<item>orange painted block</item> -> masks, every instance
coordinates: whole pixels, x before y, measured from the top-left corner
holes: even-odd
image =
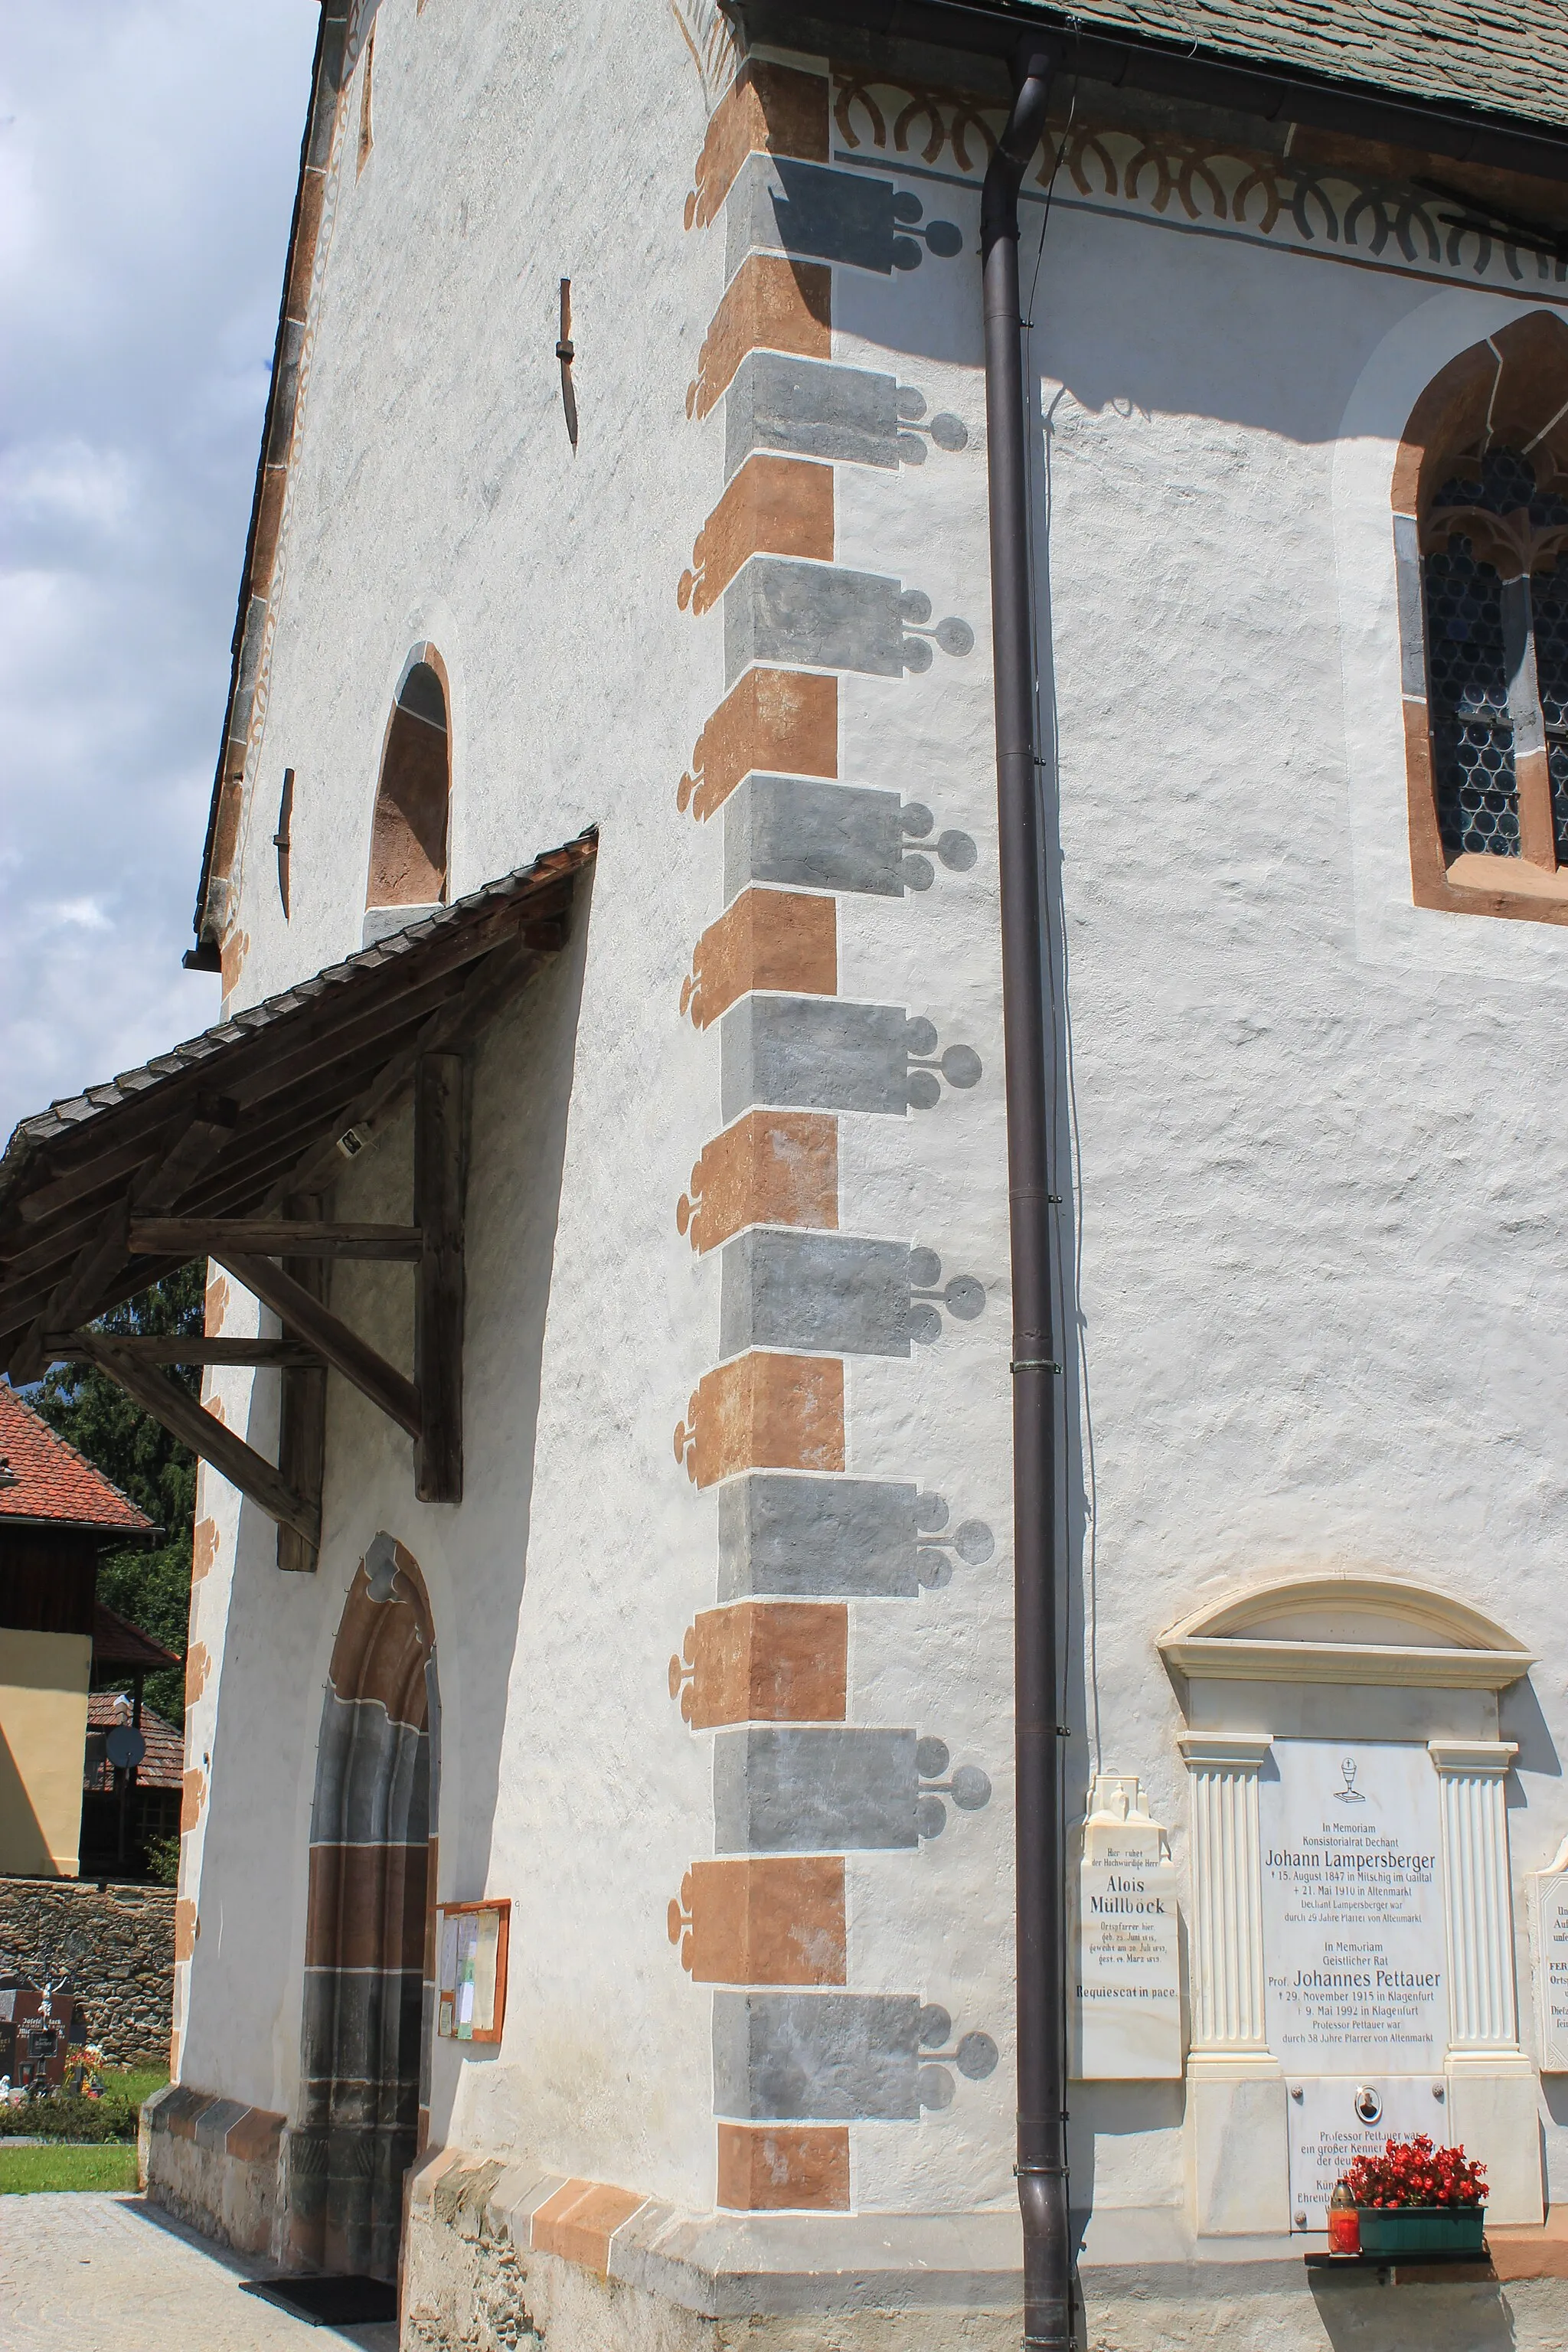
[[[765,61],[748,60],[713,113],[696,166],[695,185],[685,205],[687,229],[707,226],[715,218],[747,154],[756,151],[826,163],[829,153],[829,84],[826,77]]]
[[[747,1985],[843,1985],[847,1979],[847,1938],[844,1862],[838,1857],[753,1857],[694,1863],[683,1879],[679,1901],[670,1905],[669,1939],[680,1945],[682,1964],[697,1981]]]
[[[837,1228],[837,1120],[819,1113],[760,1110],[750,1112],[706,1147],[692,1171],[690,1193],[682,1195],[677,1209],[678,1231],[689,1233],[693,1249],[703,1254],[750,1224],[793,1225],[831,1230]]]
[[[849,2202],[849,2143],[847,2127],[752,2126],[721,2122],[718,2127],[718,2205],[733,2210],[847,2210]]]
[[[682,574],[678,592],[679,605],[699,615],[709,611],[751,554],[762,552],[831,561],[834,550],[834,482],[832,466],[768,454],[753,454],[734,476],[693,544],[692,569]]]
[[[607,2276],[609,2238],[647,2201],[641,2194],[606,2184],[572,2179],[536,2209],[531,2220],[531,2251],[556,2254]]]
[[[833,995],[837,992],[837,902],[833,898],[752,887],[745,890],[699,940],[680,1000],[681,1013],[689,1012],[695,1026],[705,1029],[742,995],[757,989],[800,994]]]
[[[696,1730],[744,1722],[843,1722],[847,1707],[847,1608],[841,1602],[783,1602],[749,1601],[699,1613],[685,1645],[690,1675],[681,1685],[682,1714]],[[672,1661],[672,1682],[680,1661]]]
[[[174,1909],[174,1958],[176,1965],[190,1958],[194,1953],[197,1927],[196,1905],[191,1897],[181,1896],[176,1899]]]
[[[233,992],[237,983],[251,944],[248,932],[236,929],[226,932],[220,945],[221,987],[223,997],[226,999]]]
[[[204,1517],[196,1522],[194,1530],[193,1559],[193,1582],[200,1580],[209,1572],[216,1560],[218,1538],[218,1524],[213,1517]]]
[[[194,1830],[198,1824],[206,1797],[206,1778],[199,1768],[191,1768],[184,1772],[180,1827],[182,1833]]]
[[[723,394],[744,357],[754,348],[767,348],[824,361],[831,358],[831,271],[826,265],[767,255],[752,255],[744,261],[725,291],[699,353],[699,374],[687,392],[687,415],[700,419],[707,415]]]
[[[746,774],[753,771],[828,778],[837,776],[837,680],[833,677],[755,667],[745,674],[704,727],[694,748],[690,772],[681,778],[677,805],[704,821],[714,813]]]
[[[831,1473],[845,1467],[844,1367],[840,1359],[751,1351],[704,1375],[675,1434],[675,1451],[700,1488],[748,1468],[789,1468]]]
[[[251,2107],[229,2128],[225,2140],[225,2151],[230,2156],[243,2162],[276,2162],[286,2117],[279,2113]]]

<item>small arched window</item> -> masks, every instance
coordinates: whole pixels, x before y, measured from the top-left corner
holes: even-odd
[[[1413,876],[1417,904],[1568,921],[1568,325],[1552,313],[1533,313],[1457,358],[1430,386],[1411,419],[1395,473],[1395,533],[1400,566]]]
[[[410,918],[405,910],[397,920],[377,919],[378,910],[429,908],[446,898],[450,772],[447,693],[435,649],[424,646],[411,657],[396,696],[385,737],[373,824],[366,902],[365,939],[384,934]]]

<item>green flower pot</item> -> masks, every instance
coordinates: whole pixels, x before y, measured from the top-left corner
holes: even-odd
[[[1436,2252],[1480,2255],[1484,2250],[1485,2205],[1469,2204],[1451,2207],[1357,2208],[1362,2253],[1375,2256],[1405,2256]]]

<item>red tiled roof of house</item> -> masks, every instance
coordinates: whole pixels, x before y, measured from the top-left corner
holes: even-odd
[[[145,1788],[179,1789],[184,1783],[184,1736],[144,1705],[140,1727],[146,1744],[144,1756],[137,1769],[137,1783]],[[89,1733],[107,1731],[130,1719],[116,1693],[89,1694],[88,1723]],[[103,1775],[101,1767],[89,1761],[83,1773],[86,1786],[96,1790]]]
[[[95,1600],[92,1655],[93,1675],[141,1671],[149,1672],[179,1666],[181,1659],[101,1602]]]
[[[139,1533],[152,1530],[153,1523],[118,1488],[41,1419],[7,1386],[0,1383],[0,1456],[15,1483],[0,1483],[0,1522],[21,1520]]]

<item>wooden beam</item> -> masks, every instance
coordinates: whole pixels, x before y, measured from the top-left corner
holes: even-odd
[[[74,1267],[56,1286],[9,1365],[12,1381],[19,1386],[39,1377],[44,1368],[41,1343],[46,1330],[70,1329],[81,1316],[104,1312],[103,1292],[119,1275],[127,1258],[135,1255],[128,1242],[128,1222],[132,1211],[166,1209],[232,1137],[237,1113],[231,1100],[198,1093],[184,1128],[162,1144],[157,1157],[136,1179],[127,1198],[93,1220],[93,1238],[79,1249]],[[52,1238],[37,1244],[34,1255],[58,1247],[58,1240]],[[9,1262],[13,1276],[20,1272],[26,1252]]]
[[[310,1193],[332,1183],[344,1164],[337,1137],[351,1129],[370,1139],[377,1136],[400,1108],[411,1087],[421,1054],[448,1050],[491,1017],[509,997],[522,988],[565,942],[565,923],[558,919],[549,929],[546,940],[531,934],[526,942],[502,945],[468,976],[460,993],[431,1012],[414,1040],[387,1062],[331,1137],[312,1145],[289,1172],[286,1188]]]
[[[190,1365],[286,1369],[300,1368],[321,1370],[321,1360],[315,1350],[297,1340],[208,1338],[158,1338],[81,1331],[44,1336],[43,1346],[53,1361],[87,1360],[94,1355],[94,1343],[104,1335],[143,1364],[161,1366]]]
[[[313,1223],[284,1217],[132,1217],[130,1225],[130,1250],[153,1255],[218,1255],[224,1248],[253,1255],[299,1257],[334,1257],[418,1263],[422,1254],[422,1238],[418,1227],[380,1223]]]
[[[466,1066],[460,1054],[426,1052],[419,1060],[415,1077],[415,1213],[424,1239],[416,1287],[415,1376],[424,1414],[416,1456],[416,1494],[423,1502],[460,1502],[463,1478],[462,1415],[462,1360],[465,1293],[464,1234],[466,1158]]]
[[[210,1250],[211,1257],[279,1315],[287,1328],[308,1343],[413,1438],[420,1436],[421,1414],[417,1388],[268,1257],[256,1257],[226,1248]]]
[[[11,1359],[8,1374],[14,1386],[24,1386],[41,1377],[46,1366],[41,1342],[46,1330],[73,1328],[80,1315],[100,1312],[99,1294],[112,1281],[123,1266],[129,1254],[127,1241],[128,1213],[123,1203],[107,1213],[96,1242],[86,1247],[67,1276],[53,1288],[46,1304]]]
[[[302,1496],[319,1510],[323,1494],[327,1400],[326,1365],[312,1356],[305,1364],[284,1370],[280,1385],[279,1453],[279,1472]],[[330,1260],[297,1256],[282,1260],[282,1271],[325,1307],[329,1300]],[[318,1565],[318,1550],[292,1528],[279,1527],[277,1539],[277,1566],[286,1573],[311,1573]],[[291,1196],[284,1205],[289,1218],[321,1221],[321,1201]]]
[[[240,1116],[238,1107],[231,1098],[198,1096],[195,1114],[172,1149],[160,1155],[133,1183],[130,1195],[132,1210],[152,1213],[173,1208],[209,1163],[232,1144]]]
[[[145,1363],[111,1337],[88,1332],[93,1360],[139,1404],[175,1437],[207,1462],[276,1522],[294,1528],[313,1547],[320,1539],[320,1514],[291,1489],[277,1470],[165,1373]]]

